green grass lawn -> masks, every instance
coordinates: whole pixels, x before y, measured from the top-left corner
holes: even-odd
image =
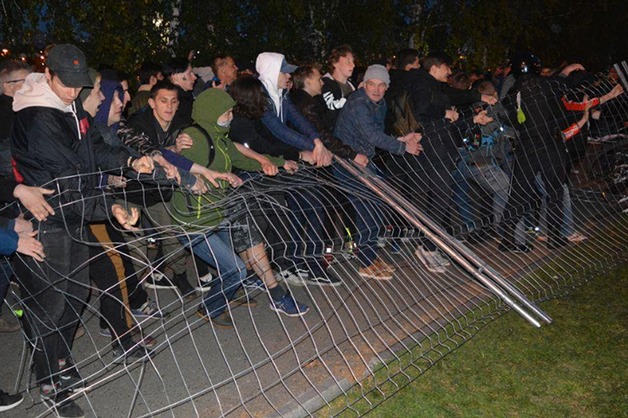
[[[628,264],[610,273],[596,278],[565,297],[544,303],[541,308],[553,318],[554,322],[539,329],[534,328],[515,313],[509,312],[487,326],[474,338],[438,363],[412,383],[374,410],[370,416],[383,417],[577,417],[628,417]]]

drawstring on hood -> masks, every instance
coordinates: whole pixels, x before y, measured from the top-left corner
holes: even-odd
[[[68,106],[53,92],[46,78],[45,74],[41,73],[31,73],[26,78],[22,88],[15,93],[13,104],[13,111],[18,112],[26,108],[33,107],[43,107],[56,109],[66,113],[71,113],[75,120],[78,138],[81,138],[81,132],[80,125],[76,111],[76,105],[74,102]]]
[[[282,114],[281,109],[283,97],[283,89],[278,89],[278,79],[282,63],[285,58],[283,54],[272,52],[264,52],[259,54],[256,60],[256,70],[259,75],[259,80],[262,82],[275,106],[275,112],[279,118]]]

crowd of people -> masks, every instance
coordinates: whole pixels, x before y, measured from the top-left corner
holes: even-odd
[[[0,71],[1,194],[5,206],[0,215],[1,254],[20,254],[0,261],[0,296],[3,301],[12,279],[19,284],[24,317],[21,324],[33,350],[33,365],[41,399],[61,417],[82,417],[84,411],[69,397],[87,385],[76,366],[71,349],[93,283],[100,292],[100,333],[111,339],[114,363],[142,361],[152,357],[155,340],[127,321],[129,313],[137,320],[167,316],[145,289],[173,289],[187,302],[202,294],[197,316],[219,328],[234,328],[230,310],[238,306],[257,306],[252,291],[267,293],[272,311],[291,317],[304,316],[310,308],[291,294],[290,285],[337,286],[343,283],[325,262],[326,241],[335,234],[334,222],[350,226],[360,278],[391,281],[397,269],[379,253],[378,243],[393,222],[383,204],[369,197],[369,188],[333,159],[345,159],[388,182],[446,231],[470,242],[485,239],[489,229],[498,239],[500,252],[528,253],[533,247],[522,230],[537,223],[536,212],[543,206],[546,226],[539,238],[552,250],[587,238],[576,230],[570,204],[568,176],[572,165],[568,144],[586,131],[610,101],[624,93],[619,83],[596,97],[581,95],[585,71],[576,63],[544,76],[537,56],[521,52],[492,77],[452,69],[452,59],[438,52],[421,58],[417,50],[403,49],[392,62],[374,63],[358,72],[353,49],[345,45],[331,51],[325,72],[319,64],[291,65],[280,52],[262,52],[256,59],[254,71],[239,71],[236,57],[218,55],[210,69],[196,70],[189,59],[174,59],[162,65],[143,63],[137,71],[138,86],[132,98],[130,76],[106,66],[90,68],[81,49],[64,43],[50,47],[43,74],[20,61],[6,61]],[[327,190],[320,181],[268,192],[269,198],[251,202],[241,197],[247,180],[294,173],[307,167],[313,177],[326,178],[339,187]],[[444,274],[452,262],[425,236],[417,235],[416,257],[429,273]],[[491,200],[488,228],[475,215],[473,194],[481,192]],[[0,411],[17,406],[23,397],[0,392]],[[21,326],[0,316],[0,332],[15,332]],[[269,200],[286,210],[269,210]],[[327,207],[333,198],[343,210]],[[463,227],[452,228],[454,217]]]

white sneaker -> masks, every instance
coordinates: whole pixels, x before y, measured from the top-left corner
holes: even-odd
[[[438,254],[438,250],[432,252],[425,250],[421,245],[416,249],[415,254],[425,267],[429,271],[435,273],[445,273],[446,270],[444,265],[439,261]]]
[[[449,266],[452,264],[451,263],[448,257],[444,255],[441,251],[437,250],[436,253],[436,258],[437,258],[439,263],[443,266]]]
[[[285,270],[281,270],[276,273],[275,276],[278,281],[285,281],[291,285],[302,286],[306,286],[307,284],[306,280],[301,277],[301,276],[291,269],[287,269]]]
[[[202,293],[207,291],[211,288],[210,283],[213,280],[213,276],[211,272],[210,272],[205,275],[198,278],[197,288],[196,286],[195,290],[198,292]]]
[[[154,270],[146,275],[143,283],[145,288],[152,289],[176,289],[176,287],[167,276],[158,270]]]

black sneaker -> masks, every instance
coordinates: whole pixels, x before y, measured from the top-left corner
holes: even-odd
[[[40,392],[40,397],[44,403],[54,411],[59,418],[84,418],[84,411],[71,399],[69,399],[71,392],[64,390],[57,391],[53,390],[48,393]]]
[[[125,350],[123,348],[120,344],[115,344],[113,351],[113,364],[124,364],[129,365],[138,362],[146,362],[155,355],[154,351],[141,344],[142,343],[133,342],[133,345],[129,349]]]
[[[320,274],[313,273],[305,280],[308,285],[323,286],[338,286],[342,284],[342,281],[336,276],[332,274],[326,273],[318,273]]]
[[[77,368],[72,362],[68,360],[65,367],[61,369],[59,374],[59,378],[61,389],[66,390],[72,392],[78,392],[84,390],[88,383],[83,379],[79,373]]]
[[[23,395],[19,394],[10,395],[4,391],[0,390],[0,412],[9,410],[17,406],[23,402]]]

